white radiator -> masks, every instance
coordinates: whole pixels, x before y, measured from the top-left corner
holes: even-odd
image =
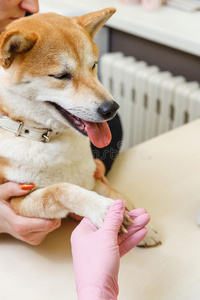
[[[174,76],[169,72],[161,72],[157,66],[150,66],[143,61],[137,61],[132,57],[126,57],[120,52],[108,53],[101,56],[100,65],[100,78],[105,88],[109,90],[114,97],[117,103],[120,105],[119,114],[121,118],[123,129],[123,150],[133,146],[142,142],[200,117],[200,87],[198,82],[187,82],[185,78],[181,76]]]

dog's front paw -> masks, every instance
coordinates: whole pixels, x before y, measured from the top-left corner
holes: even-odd
[[[89,212],[92,213],[88,216],[87,216],[97,228],[101,228],[103,224],[105,217],[110,207],[114,202],[114,200],[107,198],[102,197],[101,201],[100,201],[94,205],[91,211]]]
[[[90,220],[98,227],[96,228],[100,228],[102,225],[104,221],[106,215],[109,209],[109,208],[114,202],[112,199],[111,202],[107,203],[107,205],[102,207],[98,214],[93,220]],[[122,233],[126,233],[128,232],[126,228],[131,224],[134,223],[134,222],[127,213],[125,213],[123,221],[120,227],[119,233],[124,232]]]
[[[147,235],[145,237],[137,246],[142,247],[148,248],[149,247],[153,247],[161,244],[161,242],[159,236],[157,232],[149,222],[146,227],[148,231]]]

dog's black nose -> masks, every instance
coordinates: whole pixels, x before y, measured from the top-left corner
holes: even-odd
[[[109,119],[113,117],[118,109],[119,107],[119,105],[114,101],[110,101],[112,102],[107,102],[101,105],[97,110],[100,115],[105,119]]]

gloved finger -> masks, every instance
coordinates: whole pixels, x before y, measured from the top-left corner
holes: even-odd
[[[140,215],[147,213],[147,211],[143,208],[137,208],[139,209],[135,209],[128,212],[127,213],[131,218],[133,220]]]
[[[122,224],[125,212],[125,206],[124,202],[120,200],[116,200],[110,207],[108,212],[105,218],[102,228],[102,230],[105,230],[117,235],[119,231],[121,224]]]
[[[120,258],[132,249],[143,240],[147,233],[148,232],[146,228],[142,228],[130,236],[129,237],[128,239],[124,240],[122,244],[121,244],[119,248],[120,254]]]
[[[26,184],[22,185],[14,182],[7,182],[7,183],[0,185],[0,193],[1,199],[8,201],[11,197],[17,196],[21,196],[26,194],[35,186],[32,184]],[[23,188],[26,187],[26,189],[25,190],[21,189]],[[28,188],[29,187],[31,188]]]
[[[83,219],[77,226],[74,230],[72,234],[72,236],[74,235],[78,235],[82,236],[82,235],[90,233],[96,231],[98,229],[89,219],[85,218],[83,218]]]
[[[134,223],[128,226],[127,229],[128,233],[123,233],[118,236],[118,243],[119,245],[124,241],[130,237],[132,235],[142,228],[146,226],[150,220],[150,216],[146,213],[145,213],[141,215],[140,215],[134,219]]]

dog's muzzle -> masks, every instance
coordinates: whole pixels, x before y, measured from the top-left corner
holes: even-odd
[[[102,105],[98,107],[97,111],[100,116],[105,120],[107,120],[112,119],[115,115],[118,109],[119,109],[119,105],[114,101],[109,101],[111,102],[106,102],[102,104]]]

